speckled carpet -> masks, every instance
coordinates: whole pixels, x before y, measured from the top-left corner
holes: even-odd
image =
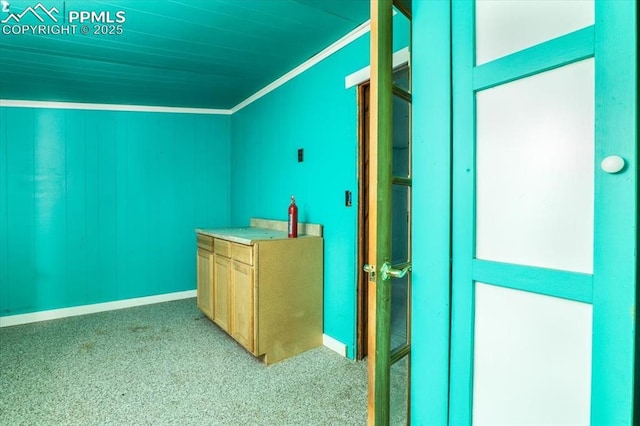
[[[323,346],[268,367],[252,356],[201,314],[193,298],[177,301],[0,329],[0,425],[313,425],[332,424],[349,425],[366,424],[367,389],[367,362],[351,362]]]

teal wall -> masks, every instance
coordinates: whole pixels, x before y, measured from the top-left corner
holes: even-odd
[[[231,186],[231,221],[234,226],[247,226],[251,217],[286,220],[290,196],[295,194],[299,212],[299,221],[318,223],[324,225],[324,333],[348,345],[348,357],[355,357],[356,328],[357,208],[358,187],[357,91],[355,87],[345,90],[345,77],[369,64],[369,35],[367,34],[264,97],[232,115]],[[401,23],[397,24],[394,50],[398,50],[408,45],[408,25]],[[345,189],[353,192],[353,207],[345,207]],[[297,148],[304,148],[304,162],[297,163]]]
[[[1,107],[0,112],[0,315],[4,316],[195,289],[194,227],[228,226],[230,116]]]

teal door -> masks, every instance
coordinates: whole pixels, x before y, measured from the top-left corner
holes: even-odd
[[[422,121],[424,128],[414,124],[414,331],[422,329],[424,339],[415,331],[412,359],[412,417],[417,423],[490,424],[632,424],[634,391],[637,216],[636,3],[624,1],[453,1],[448,8],[440,4],[414,7],[414,29],[431,22],[431,36],[414,33],[414,123]],[[452,102],[448,120],[433,100],[424,100],[430,94]],[[432,71],[433,64],[447,65],[450,57],[451,75]],[[419,226],[416,216],[425,213],[425,225]],[[444,82],[451,88],[450,94],[438,89]],[[415,162],[424,160],[423,176]],[[450,236],[440,230],[449,224]],[[451,45],[444,43],[450,30]],[[439,187],[426,179],[440,180]]]

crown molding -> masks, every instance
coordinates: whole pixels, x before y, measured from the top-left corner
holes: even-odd
[[[202,114],[207,115],[230,115],[233,113],[228,109],[217,109],[195,108],[177,107],[155,106],[131,105],[108,104],[90,103],[83,103],[48,101],[16,100],[0,99],[0,107],[46,108],[61,109],[89,110],[112,111],[145,112],[168,113]]]
[[[304,72],[357,39],[370,31],[370,20],[368,20],[326,48],[303,63],[290,71],[241,102],[230,110],[233,114],[261,98]]]

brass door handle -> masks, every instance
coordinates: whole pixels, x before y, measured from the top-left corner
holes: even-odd
[[[380,269],[381,277],[383,280],[387,280],[391,278],[403,278],[410,270],[411,272],[412,267],[411,263],[406,263],[394,266],[392,266],[389,262],[385,262]]]

